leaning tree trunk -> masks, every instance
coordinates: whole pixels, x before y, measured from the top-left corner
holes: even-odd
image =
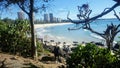
[[[106,44],[108,48],[108,50],[111,50],[113,47],[114,38],[110,38],[112,39],[104,39],[106,40]]]
[[[106,44],[108,48],[108,50],[111,50],[111,46],[113,45],[111,45],[109,40],[106,40]]]
[[[31,28],[31,57],[34,57],[32,58],[37,57],[36,42],[35,33],[34,29],[34,25],[33,12],[34,1],[32,0],[30,0],[30,10],[29,17]]]

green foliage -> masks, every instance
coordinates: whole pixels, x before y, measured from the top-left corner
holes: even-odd
[[[32,51],[31,47],[31,43],[30,30],[29,22],[25,20],[19,21],[21,20],[16,20],[15,22],[9,23],[7,19],[7,23],[2,21],[0,21],[0,49],[4,52],[8,52],[14,54],[18,54],[24,56],[24,57],[31,56],[31,49]],[[37,45],[38,51],[42,52],[43,51],[42,44],[38,42],[37,41]]]
[[[82,67],[89,68],[114,68],[114,67],[118,68],[119,66],[120,61],[119,61],[117,57],[113,55],[111,55],[111,53],[108,49],[104,48],[100,48],[93,44],[89,43],[85,45],[85,47],[80,45],[74,50],[76,51],[73,51],[72,55],[71,53],[71,58],[70,58],[67,60],[68,68],[84,68]]]
[[[30,30],[29,23],[26,21],[15,21],[14,23],[2,22],[1,20],[0,25],[0,39],[1,37],[0,42],[1,45],[0,46],[2,51],[7,52],[13,53],[16,54],[17,52],[21,54],[25,53],[26,51],[26,55],[31,53],[27,53],[30,51],[31,44],[29,43],[31,42],[27,35],[29,34]]]
[[[37,40],[37,51],[39,52],[43,52],[44,51],[43,44]]]

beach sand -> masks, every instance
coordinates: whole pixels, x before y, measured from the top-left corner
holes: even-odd
[[[66,40],[60,39],[63,37],[60,38],[52,36],[47,35],[43,35],[37,38],[42,38],[44,40],[42,41],[47,41],[54,40],[54,45],[56,41],[57,42],[62,42],[60,43],[66,42],[67,45],[70,45],[74,43],[72,42],[67,42]],[[35,30],[39,28],[43,28],[55,26],[59,26],[71,24],[73,23],[49,23],[47,24],[35,24],[34,26]],[[61,46],[63,45],[59,45]],[[62,48],[63,47],[61,47],[61,48]]]
[[[48,23],[46,24],[34,24],[34,27],[35,29],[40,28],[50,27],[55,26],[59,26],[64,25],[71,24],[73,23]]]

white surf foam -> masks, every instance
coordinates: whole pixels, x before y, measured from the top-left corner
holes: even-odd
[[[84,31],[88,31],[89,30],[83,29]]]
[[[104,40],[105,43],[105,39],[97,35],[92,33],[93,34],[89,34],[93,37],[101,40]],[[114,41],[113,41],[113,46],[118,42]]]
[[[105,39],[97,35],[92,33],[93,34],[89,34],[94,38],[98,38],[97,39],[103,40]]]

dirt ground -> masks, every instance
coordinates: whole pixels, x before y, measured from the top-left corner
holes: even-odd
[[[33,60],[29,58],[24,58],[19,56],[13,55],[2,53],[0,53],[0,68],[64,68],[62,67],[60,66],[64,66],[64,67],[65,68],[65,65],[64,63],[56,63],[56,61],[47,61],[43,62],[39,60],[41,59],[35,60]],[[41,58],[40,56],[39,58]]]

